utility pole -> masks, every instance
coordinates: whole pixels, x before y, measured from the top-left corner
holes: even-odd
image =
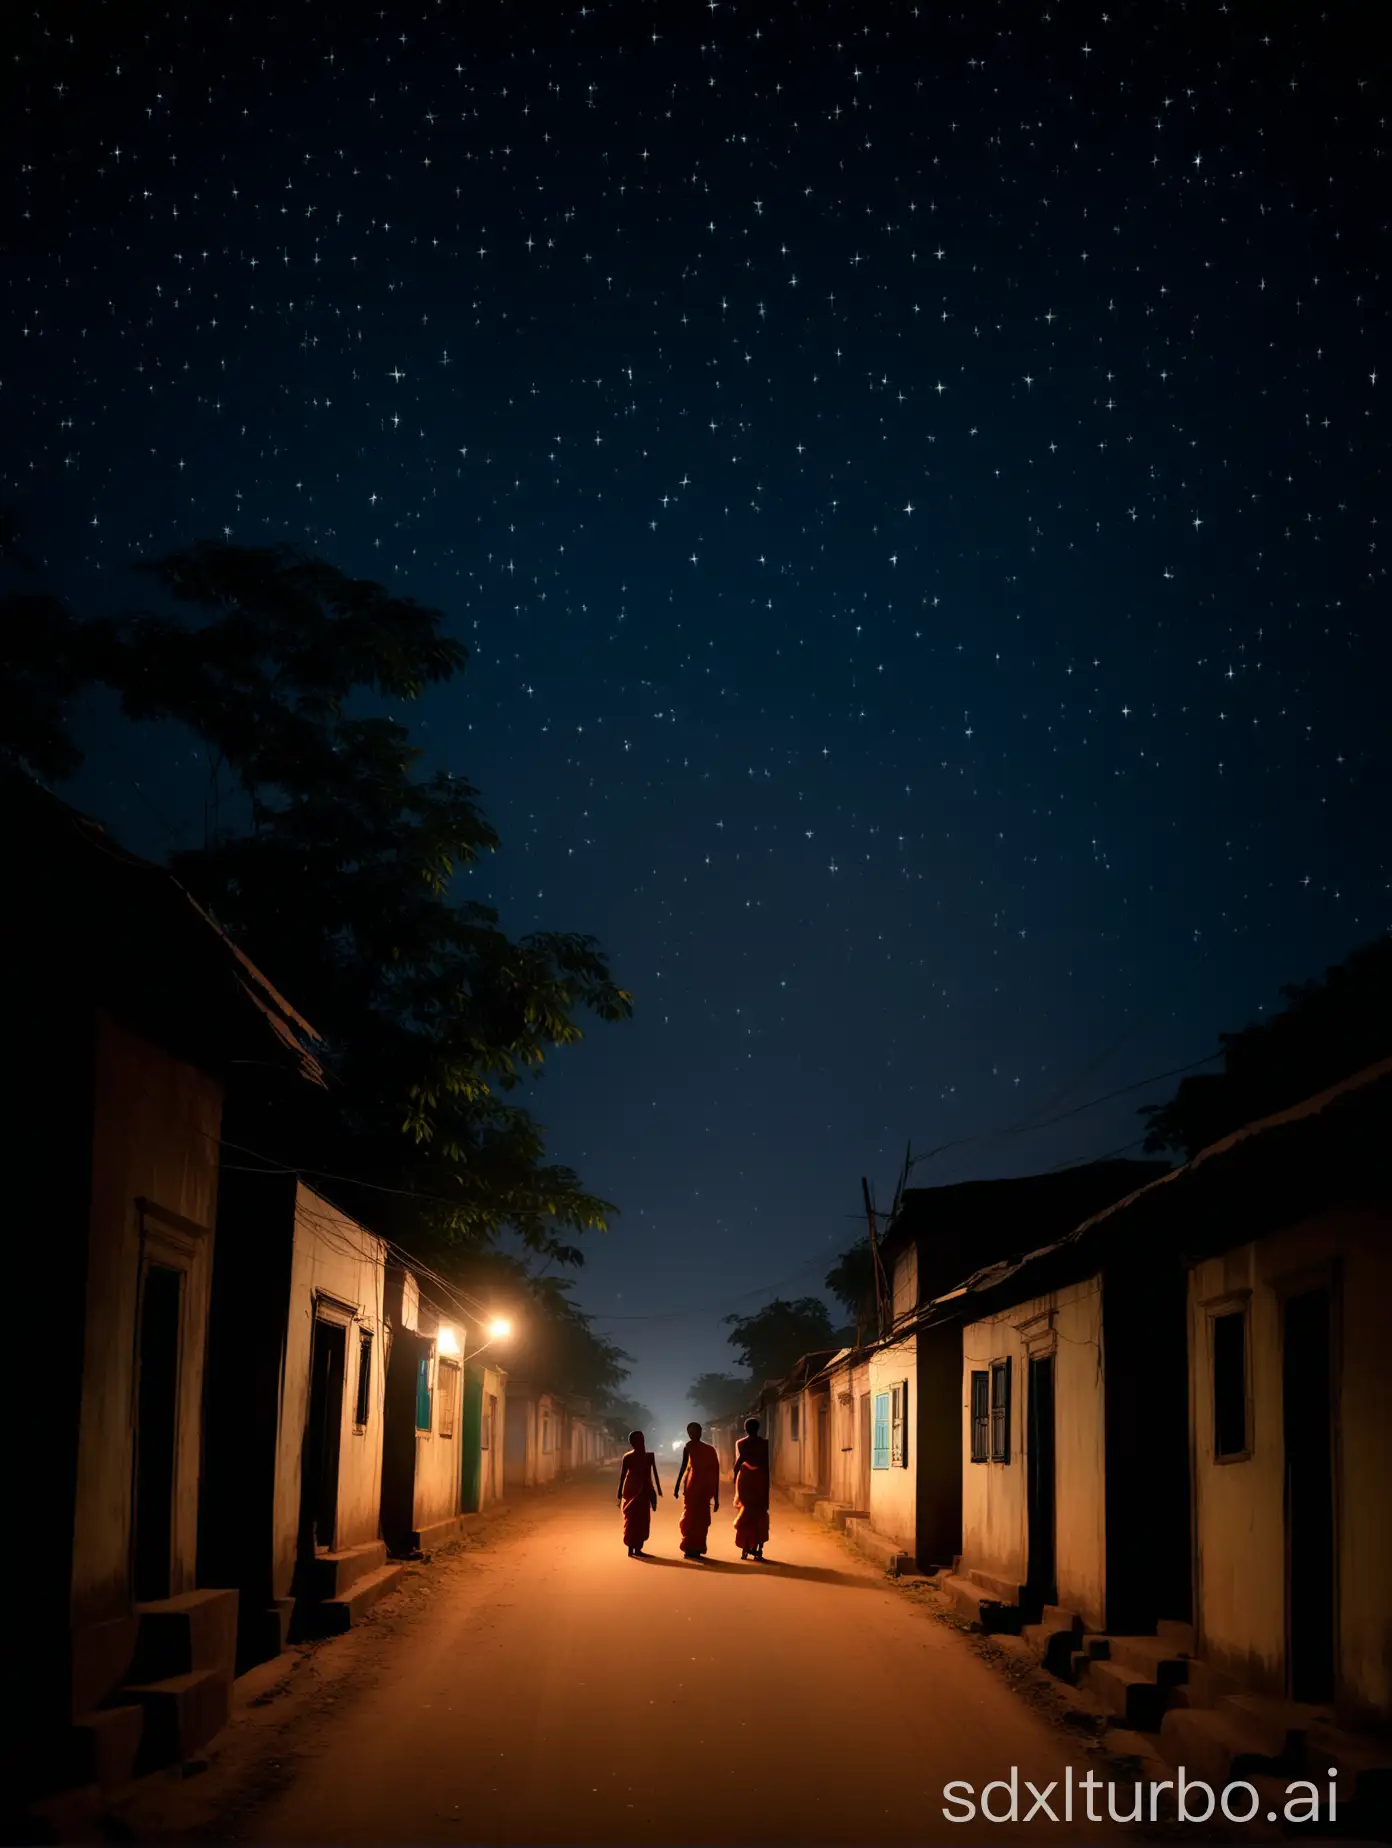
[[[882,1338],[886,1331],[886,1294],[884,1277],[879,1253],[875,1212],[872,1202],[868,1179],[862,1176],[862,1190],[867,1219],[870,1250],[875,1288],[877,1329],[877,1337]]]

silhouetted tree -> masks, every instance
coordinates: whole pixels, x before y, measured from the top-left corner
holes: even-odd
[[[749,1317],[731,1315],[723,1318],[733,1331],[727,1337],[754,1382],[778,1378],[787,1373],[799,1358],[808,1353],[838,1346],[841,1338],[833,1328],[826,1304],[814,1296],[790,1301],[777,1299]]]
[[[293,550],[201,544],[140,567],[194,619],[142,608],[108,623],[82,623],[48,599],[6,611],[4,712],[29,767],[51,778],[66,774],[81,757],[65,728],[64,699],[91,680],[114,688],[131,720],[174,722],[202,741],[209,763],[205,844],[171,857],[172,868],[323,1035],[337,1109],[287,1130],[298,1168],[337,1175],[344,1204],[415,1250],[479,1245],[509,1227],[535,1252],[578,1263],[574,1234],[603,1226],[613,1208],[583,1190],[572,1170],[546,1163],[541,1126],[508,1096],[555,1048],[579,1041],[583,1013],[618,1021],[632,1011],[593,938],[547,932],[510,940],[491,908],[452,895],[453,876],[498,845],[470,784],[443,769],[425,775],[407,727],[387,713],[461,672],[468,651],[442,631],[442,614]]]
[[[748,1410],[756,1388],[750,1377],[713,1371],[701,1374],[691,1385],[686,1396],[696,1409],[712,1420],[736,1416]]]
[[[878,1312],[873,1259],[868,1239],[862,1239],[842,1253],[824,1280],[824,1286],[842,1306],[854,1327],[857,1344],[875,1335],[878,1329]]]
[[[1219,1036],[1225,1066],[1221,1073],[1186,1076],[1169,1102],[1142,1109],[1150,1125],[1145,1141],[1146,1152],[1176,1152],[1189,1158],[1237,1128],[1299,1102],[1392,1052],[1392,938],[1382,937],[1352,953],[1344,963],[1330,967],[1322,978],[1284,987],[1285,1010],[1239,1031]]]

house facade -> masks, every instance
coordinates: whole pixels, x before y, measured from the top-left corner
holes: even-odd
[[[870,1434],[869,1523],[852,1526],[853,1535],[877,1554],[902,1557],[925,1569],[950,1565],[963,1550],[963,1462],[962,1339],[958,1316],[969,1311],[961,1281],[1012,1252],[1025,1252],[1049,1236],[1065,1234],[1087,1214],[1115,1201],[1164,1172],[1164,1163],[1100,1162],[1055,1174],[904,1191],[899,1211],[881,1243],[881,1257],[889,1290],[890,1327],[867,1354]],[[923,1310],[949,1292],[962,1299],[955,1305],[941,1301],[933,1318]]]
[[[207,1411],[209,1450],[204,1499],[206,1556],[242,1591],[238,1657],[243,1668],[280,1652],[288,1639],[342,1629],[396,1582],[381,1536],[385,1387],[394,1336],[388,1312],[387,1251],[384,1242],[293,1175],[227,1172],[219,1201],[225,1229],[215,1281]]]
[[[275,1095],[318,1080],[309,1028],[164,871],[121,850],[98,826],[21,777],[4,776],[7,865],[24,900],[5,907],[4,938],[10,967],[24,972],[10,999],[6,1043],[18,1074],[6,1115],[14,1172],[42,1177],[13,1242],[20,1300],[61,1303],[68,1363],[49,1370],[40,1418],[21,1421],[15,1436],[14,1479],[34,1504],[38,1545],[11,1615],[11,1647],[25,1674],[24,1697],[10,1733],[21,1771],[4,1798],[22,1804],[74,1786],[108,1786],[194,1753],[225,1723],[235,1662],[236,1581],[204,1574],[200,1545],[200,1487],[206,1454],[203,1422],[209,1307],[216,1250],[222,1138],[228,1106],[249,1090]]]

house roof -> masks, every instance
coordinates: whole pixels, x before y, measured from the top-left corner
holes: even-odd
[[[986,1267],[923,1306],[915,1322],[920,1324],[961,1314],[967,1299],[1003,1291],[1018,1279],[1025,1289],[1024,1272],[1038,1270],[1050,1260],[1081,1249],[1103,1229],[1109,1230],[1123,1216],[1139,1207],[1175,1200],[1187,1182],[1245,1152],[1262,1153],[1281,1132],[1312,1124],[1337,1106],[1359,1098],[1370,1099],[1380,1085],[1392,1090],[1392,1057],[1353,1074],[1309,1098],[1231,1132],[1184,1163],[1088,1217],[1066,1235],[1023,1254]],[[1237,1238],[1251,1236],[1253,1227],[1246,1222],[1234,1232]]]
[[[1112,1160],[1085,1163],[1052,1172],[905,1189],[899,1209],[881,1241],[882,1256],[891,1263],[911,1237],[922,1234],[940,1237],[945,1230],[963,1228],[988,1243],[1012,1236],[1022,1220],[1046,1214],[1055,1222],[1069,1223],[1096,1209],[1100,1200],[1116,1200],[1166,1172],[1168,1164],[1156,1161]]]
[[[267,1062],[267,1055],[319,1087],[325,1076],[314,1050],[320,1036],[167,870],[122,847],[95,821],[21,773],[4,775],[7,863],[23,896],[12,917],[11,932],[28,975],[53,992],[56,1016],[61,998],[82,994],[195,1062],[219,1067]]]

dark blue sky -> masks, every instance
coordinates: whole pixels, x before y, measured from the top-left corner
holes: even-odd
[[[1023,1172],[1126,1147],[1174,1078],[1024,1134],[998,1135],[1198,1059],[1297,980],[1387,927],[1386,97],[1366,5],[709,5],[282,7],[191,21],[126,2],[19,22],[17,207],[4,270],[1,488],[64,589],[88,600],[119,595],[124,560],[205,536],[300,543],[443,609],[474,655],[464,680],[424,702],[430,756],[475,781],[505,849],[470,880],[512,927],[593,931],[636,996],[636,1018],[556,1060],[535,1100],[556,1154],[623,1210],[582,1274],[581,1299],[639,1360],[632,1386],[672,1426],[692,1375],[727,1360],[719,1314],[812,1286],[857,1228],[862,1172],[886,1203],[905,1149],[973,1139],[916,1170],[916,1183]],[[147,851],[201,830],[202,771],[176,741],[103,741],[72,792]]]

